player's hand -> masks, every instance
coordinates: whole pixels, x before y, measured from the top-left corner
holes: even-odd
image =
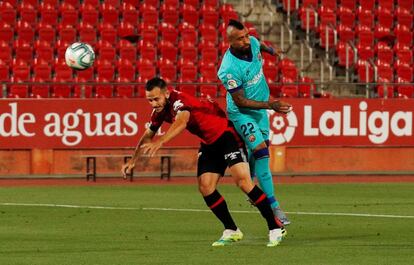
[[[127,174],[130,174],[132,169],[135,167],[135,163],[134,163],[131,158],[129,161],[122,166],[121,172],[124,179],[128,178],[127,177]]]
[[[162,143],[158,141],[153,142],[149,143],[148,143],[141,145],[141,147],[143,154],[148,155],[151,157],[162,147]]]
[[[282,114],[286,114],[290,112],[292,109],[292,105],[286,102],[277,100],[270,103],[271,109],[272,109],[277,112]]]

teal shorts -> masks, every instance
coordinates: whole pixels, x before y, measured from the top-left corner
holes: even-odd
[[[254,150],[260,143],[264,142],[269,139],[269,118],[266,111],[262,114],[253,116],[240,114],[232,116],[229,115],[230,120],[232,121],[236,130],[241,137],[244,141],[248,150]]]

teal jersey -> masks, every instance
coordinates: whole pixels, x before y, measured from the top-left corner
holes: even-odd
[[[257,110],[246,108],[240,108],[236,106],[230,94],[243,88],[245,98],[257,101],[269,101],[269,89],[262,69],[263,61],[260,50],[260,42],[254,37],[250,36],[250,40],[252,55],[251,60],[245,60],[237,57],[228,49],[224,55],[218,73],[218,77],[226,88],[228,92],[226,96],[227,106],[227,111],[230,119],[239,116],[240,114],[244,114],[256,116],[265,114],[267,110]]]

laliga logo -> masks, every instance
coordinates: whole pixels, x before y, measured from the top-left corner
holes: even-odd
[[[296,127],[298,126],[297,115],[292,111],[285,115],[284,116],[280,115],[276,115],[276,112],[272,110],[267,111],[270,123],[269,139],[271,144],[276,145],[284,144],[285,143],[290,142],[294,135]]]

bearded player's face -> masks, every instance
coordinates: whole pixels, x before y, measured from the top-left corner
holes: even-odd
[[[156,112],[160,112],[163,110],[167,103],[167,101],[169,97],[169,91],[166,89],[160,89],[159,87],[155,87],[150,91],[146,91],[146,97],[149,103],[154,110]]]
[[[250,49],[250,43],[249,32],[247,28],[243,28],[242,30],[234,29],[233,30],[229,39],[229,42],[232,48],[242,53],[247,53]]]

